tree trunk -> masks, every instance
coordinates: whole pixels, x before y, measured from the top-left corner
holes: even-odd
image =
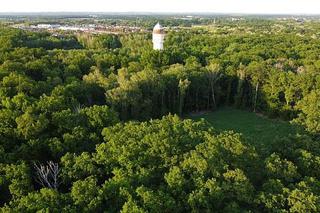
[[[257,82],[255,92],[254,107],[253,111],[256,112],[256,108],[258,95],[259,83],[260,82]]]
[[[209,110],[210,106],[210,90],[208,90],[207,103],[207,110]]]
[[[183,115],[182,114],[183,102],[184,96],[183,92],[179,92],[179,116]]]
[[[243,91],[243,81],[244,80],[240,79],[238,81],[237,93],[235,101],[235,106],[239,108],[240,107],[242,107]]]
[[[231,95],[232,92],[232,80],[228,80],[228,86],[226,100],[226,104],[229,105],[230,105],[231,99],[230,101],[231,98],[232,93]]]
[[[198,101],[199,103],[198,98],[199,89],[197,89],[196,92],[196,110],[198,113],[199,109],[199,104]]]
[[[164,101],[165,91],[162,91],[161,94],[161,117],[165,112]]]
[[[217,108],[216,107],[216,103],[214,91],[214,87],[212,83],[211,85],[212,98],[213,104],[213,109]]]

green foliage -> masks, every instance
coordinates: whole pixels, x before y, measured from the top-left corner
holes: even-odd
[[[89,177],[84,180],[81,180],[74,182],[71,191],[71,196],[75,205],[80,209],[82,209],[82,211],[97,211],[97,206],[101,205],[99,198],[96,198],[99,192],[99,188],[97,186],[97,182],[93,177]]]
[[[2,200],[0,201],[7,201],[11,198],[15,199],[18,198],[25,196],[32,189],[30,173],[30,168],[24,163],[23,163],[15,165],[16,164],[1,164],[0,176],[1,196]]]
[[[43,188],[38,192],[33,192],[22,198],[14,201],[11,205],[15,207],[11,208],[8,206],[3,207],[2,210],[4,212],[8,212],[12,211],[15,212],[52,212],[56,213],[61,212],[76,212],[76,210],[71,208],[67,206],[70,201],[70,200],[69,196],[61,195],[56,191],[52,189]]]
[[[320,134],[320,90],[315,90],[308,94],[298,103],[297,108],[302,111],[301,112],[296,120],[294,121],[306,127],[306,129],[312,133],[316,134]]]
[[[29,139],[33,138],[37,136],[46,129],[49,122],[44,115],[41,114],[37,116],[32,114],[31,112],[27,112],[25,113],[19,117],[16,118],[17,128],[18,133],[22,135],[25,139]]]
[[[266,171],[268,176],[272,177],[276,177],[284,180],[287,182],[293,182],[294,180],[294,178],[299,178],[299,174],[297,172],[297,168],[292,162],[285,160],[287,159],[282,160],[277,154],[273,153],[270,157],[266,159]]]
[[[190,28],[167,29],[164,51],[153,51],[150,33],[107,35],[67,34],[52,35],[44,32],[30,32],[9,28],[0,28],[0,212],[320,212],[320,179],[319,107],[320,63],[319,59],[318,24],[312,21],[299,24],[292,21],[251,20],[234,23],[219,17],[216,22],[209,17],[184,20],[158,17],[168,26],[199,26]],[[37,173],[34,163],[46,165],[49,160],[59,164],[58,190],[47,189],[37,182]],[[136,19],[122,18],[99,19],[99,24],[108,23],[113,25],[150,26],[156,22],[155,18],[140,17]],[[194,117],[207,119],[198,121],[184,120],[170,113],[184,116],[190,112],[208,111],[224,106],[230,106],[260,112],[256,114],[241,110],[227,109]],[[279,119],[292,120],[307,131],[300,130]],[[85,24],[88,20],[67,20],[73,23]],[[278,119],[265,119],[262,115]]]
[[[114,35],[102,35],[96,36],[80,35],[79,38],[80,42],[85,46],[88,48],[97,49],[112,49],[121,48],[122,45],[120,41],[118,36]]]

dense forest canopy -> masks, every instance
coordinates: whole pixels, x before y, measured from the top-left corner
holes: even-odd
[[[180,26],[184,23],[182,28],[167,28],[164,51],[152,50],[151,33],[91,35],[82,33],[55,35],[45,32],[29,32],[4,26],[0,27],[0,204],[2,212],[34,212],[38,211],[59,212],[222,212],[320,212],[320,23],[315,21],[305,22],[262,20],[253,19],[237,22],[214,20],[208,17],[195,22],[162,20],[168,26]],[[241,133],[216,131],[208,122],[183,119],[187,113],[214,110],[223,106],[238,108],[261,113],[271,118],[286,120],[304,129],[303,134],[286,136],[270,142],[268,147],[258,150],[242,137]],[[142,23],[151,29],[156,19],[138,20],[127,19],[128,24]]]

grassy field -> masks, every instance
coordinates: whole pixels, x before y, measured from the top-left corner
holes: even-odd
[[[255,113],[246,111],[229,108],[224,108],[216,111],[197,115],[190,115],[189,117],[196,120],[203,118],[211,124],[216,129],[220,131],[231,130],[235,132],[242,133],[246,140],[258,148],[262,148],[269,144],[273,141],[278,137],[286,136],[290,134],[295,134],[302,131],[296,127],[287,122],[279,120],[269,119]]]

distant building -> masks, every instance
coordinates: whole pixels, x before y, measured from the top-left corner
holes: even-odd
[[[156,50],[163,50],[164,48],[163,43],[164,45],[164,41],[165,35],[164,28],[158,23],[154,26],[153,31],[153,36],[152,40],[153,44],[153,49]]]

